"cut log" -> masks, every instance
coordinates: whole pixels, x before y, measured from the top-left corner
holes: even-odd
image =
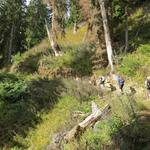
[[[92,114],[90,115],[83,121],[77,125],[66,134],[64,138],[66,142],[67,141],[71,141],[74,138],[78,137],[85,131],[87,127],[89,127],[93,126],[96,122],[102,118],[108,113],[110,106],[108,103],[101,112],[100,108],[99,110],[98,107],[93,101],[92,103]]]

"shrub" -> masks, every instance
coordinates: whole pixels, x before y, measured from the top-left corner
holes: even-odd
[[[94,100],[94,96],[98,94],[98,90],[95,87],[88,83],[88,80],[81,80],[75,81],[77,80],[70,80],[72,79],[68,80],[64,79],[63,81],[66,88],[65,94],[75,97],[78,100],[80,100],[80,102],[91,100],[92,100],[92,97]]]
[[[137,51],[138,52],[145,55],[149,55],[150,57],[150,44],[146,44],[139,46],[139,47]]]
[[[89,51],[90,50],[85,48],[85,47],[83,47],[78,50],[77,51],[73,61],[71,65],[70,66],[74,69],[76,73],[82,76],[91,75],[92,73],[92,63],[91,58],[93,54],[93,53]]]
[[[134,55],[129,55],[125,57],[124,58],[122,62],[121,67],[119,69],[120,72],[126,75],[131,76],[135,76],[136,74],[136,72],[140,67],[142,65],[139,58]]]
[[[27,93],[27,84],[25,80],[24,82],[24,79],[19,77],[18,75],[18,77],[12,74],[2,74],[4,73],[0,74],[1,81],[0,82],[0,99],[7,102],[15,102],[23,99],[23,98]]]
[[[22,58],[20,52],[17,53],[17,54],[12,57],[12,61],[14,64],[18,64],[20,62],[22,62],[20,61],[24,58]]]
[[[67,49],[62,56],[57,57],[47,56],[49,57],[45,56],[40,62],[39,72],[41,75],[48,76],[53,76],[55,73],[57,77],[58,76],[65,76],[64,73],[72,71],[71,72],[73,77],[73,75],[83,76],[87,76],[92,74],[92,62],[91,58],[94,53],[95,52],[91,52],[91,51],[87,45],[86,46],[84,45],[85,46],[71,48]],[[48,74],[44,74],[47,73],[48,71]]]
[[[23,97],[27,94],[27,85],[25,81],[19,80],[17,81],[9,81],[1,82],[0,85],[0,99],[8,102],[12,102],[10,103],[14,102],[24,99]]]
[[[89,149],[92,150],[101,150],[103,146],[107,145],[108,146],[112,147],[112,141],[113,136],[119,132],[119,131],[123,126],[123,124],[120,118],[116,116],[113,116],[111,119],[107,120],[100,121],[94,128],[95,129],[89,129],[83,134],[79,140],[76,140],[70,143],[64,145],[64,149],[67,150],[73,149],[74,150],[80,149],[81,150]]]

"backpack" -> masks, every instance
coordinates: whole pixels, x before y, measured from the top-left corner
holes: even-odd
[[[125,82],[122,78],[119,78],[119,85],[124,85],[124,81]]]
[[[150,80],[147,80],[147,89],[150,89]]]

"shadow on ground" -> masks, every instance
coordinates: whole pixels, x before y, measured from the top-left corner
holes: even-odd
[[[115,134],[117,135],[113,136],[114,143],[116,144],[116,148],[120,149],[121,150],[149,150],[150,148],[150,125],[147,123],[139,120],[137,121],[136,121],[131,124],[124,127],[117,133]],[[149,118],[150,120],[150,116],[149,114]]]
[[[58,101],[61,95],[62,89],[64,88],[63,83],[59,80],[38,79],[34,80],[33,80],[28,83],[28,87],[26,93],[21,97],[15,101],[10,101],[5,99],[3,100],[1,96],[0,115],[0,148],[4,148],[8,149],[11,147],[15,146],[26,149],[28,147],[25,147],[15,139],[16,135],[25,138],[29,130],[30,129],[35,127],[37,123],[41,122],[42,121],[39,115],[37,114],[40,112],[46,112],[52,109],[54,106]],[[6,76],[11,80],[16,77],[12,77]],[[10,88],[6,90],[10,91]]]
[[[150,148],[150,114],[150,110],[148,109],[143,111],[135,112],[134,108],[132,107],[134,103],[133,101],[131,104],[130,102],[130,107],[132,115],[132,121],[128,121],[130,122],[118,130],[115,134],[112,135],[112,138],[114,142],[115,148],[113,149],[126,150],[149,150]]]

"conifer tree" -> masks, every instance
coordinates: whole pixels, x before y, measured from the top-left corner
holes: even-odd
[[[72,24],[73,22],[73,27],[74,27],[73,29],[74,35],[77,31],[79,22],[80,22],[82,17],[81,14],[81,10],[80,1],[78,0],[70,0],[70,18],[69,19]]]
[[[12,53],[19,51],[23,51],[25,48],[25,36],[26,18],[26,9],[25,0],[6,0],[4,1],[0,1],[0,23],[1,21],[0,28],[0,51],[2,51],[3,60],[8,62],[12,61],[11,60]]]
[[[43,4],[41,0],[31,0],[29,5],[27,9],[27,15],[26,20],[27,20],[26,37],[27,49],[28,49],[37,44],[46,36],[46,31],[44,30],[45,24],[45,18],[47,18],[48,17],[47,12],[46,6]]]

